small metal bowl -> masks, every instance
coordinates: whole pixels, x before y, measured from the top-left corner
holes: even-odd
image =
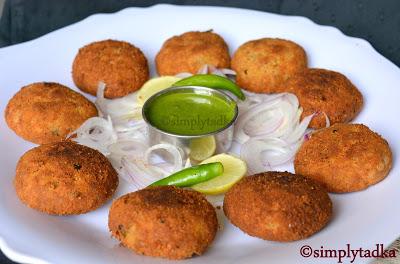
[[[186,160],[190,153],[190,146],[192,141],[201,138],[213,136],[216,143],[216,153],[222,153],[227,151],[231,147],[232,143],[234,128],[234,124],[238,115],[238,108],[235,100],[228,95],[218,90],[197,86],[181,86],[177,87],[172,87],[161,91],[155,94],[148,99],[143,106],[142,113],[143,118],[147,124],[150,146],[162,143],[172,144],[182,150],[184,160]],[[209,133],[194,135],[184,135],[171,133],[154,126],[146,115],[151,104],[155,99],[162,95],[171,93],[192,93],[213,96],[217,96],[225,101],[229,103],[235,103],[234,116],[230,122],[225,127]]]

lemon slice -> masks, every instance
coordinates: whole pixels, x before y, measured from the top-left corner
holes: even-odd
[[[153,78],[147,81],[141,88],[138,92],[137,95],[137,103],[141,105],[143,105],[147,99],[151,97],[151,96],[160,91],[170,87],[176,82],[182,79],[174,76],[161,76],[163,77],[159,77]]]
[[[196,184],[190,187],[195,190],[205,194],[210,194],[215,195],[224,193],[228,190],[245,175],[247,171],[247,167],[246,163],[242,160],[233,156],[226,154],[218,154],[207,159],[200,163],[202,164],[214,162],[220,162],[224,165],[224,170],[223,174],[212,179],[208,181]]]
[[[190,155],[189,153],[190,158],[196,161],[202,161],[210,157],[215,153],[216,147],[216,142],[214,136],[207,136],[209,137],[196,138],[191,140],[190,145]]]

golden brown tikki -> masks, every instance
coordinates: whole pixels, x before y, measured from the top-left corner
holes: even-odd
[[[17,195],[23,203],[32,208],[45,213],[56,215],[61,215],[82,214],[96,209],[102,205],[112,196],[116,189],[118,184],[118,177],[116,172],[106,157],[96,150],[68,141],[42,145],[32,149],[25,153],[20,159],[17,165],[14,183]]]
[[[392,154],[387,141],[364,125],[360,124],[336,124],[330,127],[322,129],[315,132],[311,135],[310,139],[304,142],[295,156],[294,166],[297,173],[313,179],[319,182],[330,192],[342,193],[362,190],[384,179],[388,174],[392,166]]]
[[[109,213],[109,228],[113,236],[119,240],[123,245],[139,254],[150,256],[172,259],[182,259],[203,254],[214,239],[217,231],[218,225],[216,213],[212,205],[205,199],[203,195],[197,192],[169,186],[151,187],[127,194],[114,201]]]
[[[218,68],[230,68],[230,57],[228,47],[223,38],[217,34],[210,31],[203,32],[195,31],[191,32],[187,32],[181,35],[172,37],[166,41],[157,55],[155,60],[157,69],[159,75],[175,75],[184,72],[188,72],[193,74],[197,73],[200,68],[206,64],[214,66]]]
[[[63,85],[56,83],[41,82],[31,84],[24,87],[14,95],[7,105],[5,112],[5,118],[8,125],[16,134],[27,140],[37,144],[41,144],[59,141],[65,139],[67,135],[75,130],[87,119],[98,115],[95,105],[82,95],[74,91]]]
[[[224,212],[228,219],[236,226],[249,235],[272,241],[293,241],[307,238],[320,230],[327,224],[331,217],[332,213],[332,203],[327,193],[317,182],[299,175],[292,174],[288,172],[265,172],[243,178],[226,193],[223,206]]]
[[[112,40],[103,40],[105,41],[94,42],[83,47],[79,51],[73,63],[72,73],[74,82],[78,88],[85,92],[96,95],[99,82],[103,82],[106,84],[105,97],[110,98],[122,97],[139,89],[149,78],[149,70],[147,60],[141,50],[128,42]]]
[[[233,57],[231,65],[233,70],[237,72],[236,79],[239,86],[250,91],[260,93],[270,93],[279,92],[281,88],[290,77],[303,70],[307,67],[307,59],[306,54],[303,48],[297,44],[289,40],[268,38],[257,39],[245,43],[238,48]]]
[[[321,128],[326,126],[326,118],[324,112],[328,117],[331,124],[340,123],[345,123],[350,121],[358,114],[362,107],[363,103],[363,97],[359,90],[351,83],[351,81],[342,74],[337,72],[323,69],[307,69],[302,72],[289,79],[288,83],[283,87],[282,91],[292,93],[296,95],[299,101],[300,105],[303,109],[302,118],[315,113],[316,114],[309,125],[312,128]]]

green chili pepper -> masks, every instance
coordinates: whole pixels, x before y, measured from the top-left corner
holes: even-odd
[[[187,168],[173,174],[167,177],[153,183],[149,186],[158,186],[173,185],[179,187],[186,187],[212,179],[222,174],[224,170],[223,166],[221,162],[216,162],[212,163],[204,164]]]
[[[240,87],[233,82],[229,79],[221,76],[210,74],[197,74],[199,75],[194,75],[190,77],[185,78],[173,84],[173,86],[201,86],[216,89],[226,90],[231,92],[240,99],[243,100],[246,98]]]

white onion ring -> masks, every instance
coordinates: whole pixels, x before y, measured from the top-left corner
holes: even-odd
[[[130,121],[125,123],[124,125],[120,124],[114,127],[118,135],[118,139],[120,140],[131,139],[141,140],[143,143],[147,144],[148,140],[148,135],[147,126],[144,120],[139,120],[141,121],[134,122]]]
[[[181,72],[183,73],[179,73],[175,75],[175,77],[182,78],[186,78],[194,75],[188,72]]]
[[[267,103],[262,102],[254,106],[249,109],[243,114],[239,115],[238,118],[237,122],[235,125],[235,139],[240,143],[244,143],[252,136],[245,133],[244,128],[252,118],[256,116],[265,111],[269,110],[273,108],[279,103],[281,102],[280,98],[277,98],[277,99],[270,102],[265,102]]]
[[[102,113],[105,112],[106,107],[105,106],[105,101],[104,94],[106,86],[107,85],[103,82],[101,80],[98,84],[96,95],[97,98],[96,99],[95,103],[99,110],[100,114],[104,114]]]
[[[325,117],[325,121],[326,127],[330,127],[330,120],[328,116],[325,112],[321,112],[323,113]]]
[[[219,69],[212,65],[209,65],[209,72],[212,74],[219,76],[224,77],[226,78],[227,76]]]
[[[217,68],[213,65],[205,64],[204,65],[200,67],[196,74],[212,74],[227,78],[228,78],[228,75],[232,77],[232,76],[236,76],[236,72],[234,70],[226,68]],[[193,74],[188,72],[182,72],[175,75],[175,76],[179,78],[186,78],[192,76],[193,76]]]
[[[183,167],[183,161],[182,152],[175,146],[171,144],[163,143],[161,143],[153,146],[146,150],[145,154],[144,155],[144,160],[148,163],[146,164],[151,164],[151,156],[150,158],[151,153],[157,150],[164,150],[170,154],[173,158],[173,171],[178,171],[182,169]]]
[[[76,137],[71,139],[80,144],[88,146],[92,148],[96,149],[101,152],[105,155],[109,154],[107,147],[109,145],[116,142],[118,137],[114,130],[111,118],[109,117],[106,119],[99,117],[93,117],[88,119],[76,130],[68,135],[67,138],[69,138],[76,134]]]
[[[206,64],[201,67],[200,68],[197,73],[198,74],[207,74],[208,72],[208,65]]]
[[[302,109],[299,105],[299,101],[295,95],[287,93],[268,95],[257,95],[252,93],[246,92],[246,99],[243,103],[239,103],[239,108],[243,111],[239,114],[235,129],[235,141],[242,144],[240,152],[241,158],[245,160],[251,173],[256,173],[272,169],[275,166],[281,165],[293,159],[297,150],[305,138],[305,134],[308,126],[315,114],[305,117],[300,123],[300,118],[302,113]]]
[[[220,68],[219,70],[225,75],[236,75],[236,71],[233,70],[228,68]]]
[[[127,119],[131,119],[140,120],[141,118],[141,111],[142,107],[136,104],[136,94],[132,93],[120,98],[112,99],[106,99],[104,96],[104,92],[107,85],[103,82],[99,82],[97,92],[97,98],[95,103],[102,117],[103,116],[109,116],[113,119],[114,123],[118,123],[123,122]]]
[[[154,182],[163,178],[163,175],[158,175],[152,170],[150,170],[149,166],[139,159],[131,161],[124,157],[123,157],[121,161],[122,167],[121,171],[123,172],[121,176],[130,183],[134,185],[138,189],[144,188]]]
[[[141,156],[148,147],[142,141],[138,140],[131,139],[129,140],[122,140],[112,144],[108,146],[108,151],[114,155],[123,157],[124,156]]]
[[[298,141],[303,139],[308,126],[315,114],[314,114],[304,117],[300,124],[296,126],[292,133],[286,138],[287,143],[290,144],[298,142]]]
[[[261,139],[249,139],[246,143],[242,145],[241,152],[241,158],[247,161],[248,169],[249,173],[253,174],[265,171],[272,168],[273,166],[277,166],[283,164],[287,162],[293,158],[297,150],[297,146],[288,145],[285,141],[273,138],[263,140]]]
[[[244,144],[243,144],[240,151],[241,151],[241,156],[240,154],[241,159],[245,160],[247,164],[248,168],[248,173],[253,174],[254,174],[265,171],[266,169],[263,163],[262,157],[261,156],[262,152],[266,150],[266,147],[262,140],[249,140]]]
[[[185,163],[184,168],[187,168],[192,166],[190,159],[191,158],[187,158],[186,162]]]

